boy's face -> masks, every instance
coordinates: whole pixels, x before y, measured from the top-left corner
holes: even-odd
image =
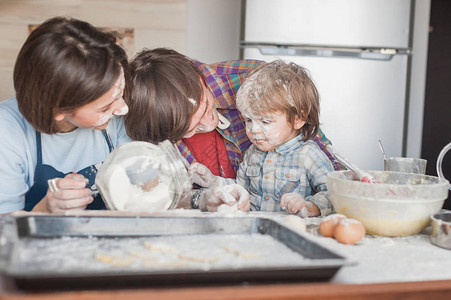
[[[257,146],[258,149],[262,151],[269,151],[273,150],[297,136],[297,131],[306,123],[297,116],[293,126],[288,122],[286,114],[277,110],[276,112],[266,113],[260,114],[258,115],[246,112],[242,113],[246,126],[246,133],[252,143]]]

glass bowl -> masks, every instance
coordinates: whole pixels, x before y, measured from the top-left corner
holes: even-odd
[[[351,171],[335,171],[328,174],[327,186],[332,204],[336,212],[358,220],[364,225],[368,234],[384,236],[406,236],[418,233],[430,223],[430,216],[438,212],[441,208],[448,194],[448,181],[442,178],[419,174],[384,171],[367,171],[382,183],[379,184],[360,182]]]

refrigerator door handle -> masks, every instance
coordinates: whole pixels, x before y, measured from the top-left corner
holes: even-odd
[[[394,55],[401,54],[410,54],[409,49],[399,49],[377,48],[338,48],[328,47],[306,46],[288,46],[254,45],[242,44],[241,48],[258,48],[262,55],[285,56],[313,56],[318,57],[341,58],[350,58],[374,60],[380,60],[387,61],[391,60]]]

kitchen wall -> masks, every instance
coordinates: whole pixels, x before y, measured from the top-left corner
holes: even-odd
[[[185,52],[186,36],[187,1],[183,0],[160,1],[154,0],[130,0],[126,1],[118,0],[29,0],[0,0],[0,36],[2,40],[0,44],[0,98],[4,99],[14,94],[12,75],[15,59],[20,48],[27,37],[29,24],[39,24],[52,16],[69,16],[81,19],[89,22],[96,26],[109,27],[129,27],[134,29],[134,49],[130,49],[131,53],[144,47],[167,46]]]
[[[239,58],[240,20],[241,4],[241,0],[188,0],[188,17],[186,45],[186,54],[190,57],[195,58],[206,63],[210,63]]]
[[[130,58],[142,48],[169,47],[194,58],[207,62],[212,62],[227,59],[238,59],[240,6],[241,0],[129,0],[125,1],[119,0],[0,0],[0,101],[9,98],[14,92],[12,77],[15,59],[28,34],[28,24],[41,24],[46,19],[56,16],[67,16],[81,19],[100,27],[125,27],[134,29],[134,42],[128,51]]]
[[[38,24],[46,19],[56,15],[71,16],[85,20],[97,26],[108,27],[128,27],[134,29],[134,49],[130,49],[130,57],[141,48],[170,47],[187,55],[205,62],[211,62],[239,58],[239,48],[241,0],[130,0],[126,1],[116,0],[0,0],[0,36],[2,40],[0,44],[0,100],[6,99],[14,93],[12,75],[15,58],[28,33],[28,24]],[[415,1],[415,16],[410,96],[410,104],[408,117],[409,129],[407,133],[407,157],[421,157],[421,147],[427,50],[430,0]]]
[[[410,83],[410,92],[409,90],[410,99],[408,117],[407,144],[406,157],[421,157],[422,138],[423,126],[423,118],[425,98],[426,78],[426,73],[428,49],[429,23],[430,8],[431,2],[430,0],[415,1],[414,24],[414,31],[412,43],[412,57]]]
[[[449,85],[451,81],[451,60],[449,55],[451,52],[451,22],[448,20],[451,12],[451,2],[447,0],[431,0],[430,24],[426,87],[424,109],[422,151],[422,157],[428,160],[427,168],[426,170],[427,174],[436,175],[436,162],[440,153],[445,146],[451,142],[451,125],[450,118],[451,106]],[[442,172],[445,178],[451,181],[451,151],[447,152],[442,161]],[[451,209],[451,194],[450,192],[443,208]]]

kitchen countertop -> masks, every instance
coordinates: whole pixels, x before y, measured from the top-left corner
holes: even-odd
[[[341,267],[337,274],[329,281],[334,283],[363,284],[416,281],[447,280],[451,280],[451,250],[438,247],[430,242],[431,227],[430,225],[418,234],[405,237],[386,237],[371,235],[367,235],[355,245],[347,245],[339,243],[334,239],[321,236],[317,229],[323,218],[305,218],[310,239],[334,252],[343,256],[356,264]],[[267,217],[283,220],[280,214],[267,215]],[[268,213],[258,213],[265,217]]]
[[[327,238],[320,236],[317,230],[321,218],[306,218],[308,237],[323,246],[345,257],[355,264],[343,266],[328,283],[311,283],[250,284],[211,287],[211,286],[198,287],[156,288],[132,290],[80,291],[54,292],[50,293],[40,292],[39,294],[25,293],[16,289],[0,276],[0,299],[25,299],[31,296],[49,299],[60,299],[64,295],[63,299],[80,299],[81,294],[89,298],[102,299],[110,299],[112,295],[137,298],[155,296],[167,299],[226,299],[232,296],[244,299],[261,298],[288,298],[330,296],[334,295],[336,299],[351,299],[365,295],[365,300],[374,297],[402,295],[437,297],[449,296],[451,292],[451,250],[444,249],[434,245],[429,241],[430,227],[425,229],[419,234],[407,237],[391,238],[366,235],[357,245],[344,245],[331,238]],[[179,211],[155,214],[162,215],[198,216],[206,214],[195,211]],[[283,222],[283,214],[255,213],[250,214],[277,219]]]
[[[338,283],[360,284],[365,283],[379,283],[434,280],[451,280],[451,250],[446,249],[433,245],[430,241],[431,226],[427,228],[418,234],[406,237],[396,237],[392,238],[367,235],[356,245],[344,245],[331,238],[325,238],[317,234],[312,238],[320,244],[353,261],[358,263],[350,266],[343,266],[332,279],[331,282]]]

